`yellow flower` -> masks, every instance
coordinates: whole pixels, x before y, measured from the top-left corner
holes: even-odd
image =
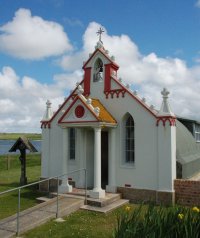
[[[130,206],[126,206],[125,209],[128,213],[129,212],[131,208]]]
[[[200,209],[196,207],[194,207],[191,209],[195,212],[199,213],[200,211]]]
[[[181,213],[180,214],[179,212],[178,217],[181,221],[184,217],[185,216]]]

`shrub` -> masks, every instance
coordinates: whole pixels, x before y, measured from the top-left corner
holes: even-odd
[[[179,207],[168,207],[149,205],[141,205],[134,209],[129,206],[125,207],[124,211],[119,214],[117,218],[117,225],[114,231],[114,237],[117,238],[141,238],[139,237],[148,238],[200,238],[200,212],[199,208],[195,207],[191,208]]]

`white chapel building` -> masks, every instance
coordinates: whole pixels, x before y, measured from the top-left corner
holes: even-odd
[[[161,93],[160,111],[146,103],[145,98],[139,97],[136,91],[132,91],[129,85],[124,85],[118,75],[119,66],[114,59],[104,47],[100,37],[93,52],[83,66],[84,75],[82,80],[74,89],[54,114],[51,109],[51,104],[48,100],[45,114],[41,122],[42,132],[42,167],[41,178],[47,178],[68,173],[85,167],[87,171],[87,186],[89,190],[89,196],[93,198],[103,198],[106,192],[120,192],[126,197],[132,196],[133,200],[152,200],[158,202],[174,202],[174,181],[177,176],[177,170],[182,178],[190,177],[200,170],[200,150],[188,129],[179,121],[171,110],[168,100],[169,92],[164,88]],[[63,179],[59,189],[64,192],[71,191],[71,187],[68,183],[68,179],[72,180],[76,188],[83,188],[85,184],[84,172],[71,174]]]

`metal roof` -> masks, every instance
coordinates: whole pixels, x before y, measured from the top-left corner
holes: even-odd
[[[200,171],[200,144],[195,141],[195,139],[190,132],[180,121],[176,120],[176,156],[177,162],[179,162],[183,167],[183,177],[186,178],[193,176],[196,173]]]

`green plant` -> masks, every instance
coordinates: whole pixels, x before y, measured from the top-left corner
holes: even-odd
[[[196,238],[200,237],[200,210],[196,207],[192,208],[178,207],[168,207],[168,208],[161,206],[158,207],[153,205],[142,205],[137,207],[132,210],[127,207],[124,211],[119,214],[117,218],[117,225],[114,232],[114,238],[137,238],[141,237],[148,238],[155,238],[159,237],[166,238]]]

